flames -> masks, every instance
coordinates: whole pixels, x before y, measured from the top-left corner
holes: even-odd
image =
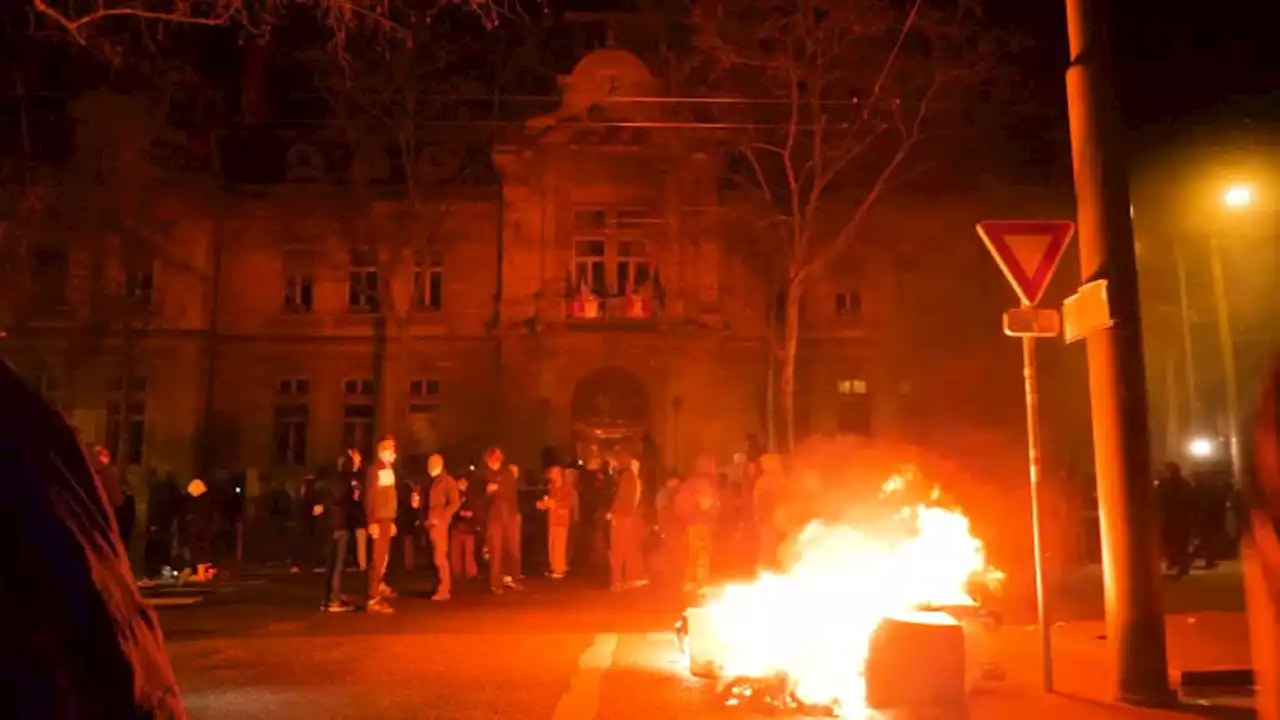
[[[969,521],[961,512],[927,504],[906,507],[881,520],[846,524],[810,523],[795,540],[783,573],[766,573],[748,583],[728,585],[706,602],[700,615],[706,619],[709,636],[714,639],[723,678],[787,676],[799,701],[838,708],[847,713],[865,707],[866,688],[864,674],[870,638],[883,619],[930,607],[972,606],[974,602],[967,590],[974,576],[988,571],[983,544],[971,534]],[[904,483],[896,477],[886,483],[881,496],[900,493]]]

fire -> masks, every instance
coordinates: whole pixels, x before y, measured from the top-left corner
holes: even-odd
[[[865,707],[866,688],[864,676],[870,638],[883,619],[930,607],[974,606],[967,589],[974,575],[987,570],[983,545],[971,533],[968,519],[960,512],[921,504],[901,511],[887,522],[855,525],[812,523],[797,538],[787,569],[780,574],[767,573],[749,583],[729,585],[707,603],[701,615],[707,619],[709,636],[715,640],[723,678],[766,677],[782,674],[791,679],[797,699],[808,704],[831,706],[849,713]],[[895,478],[884,486],[890,494],[901,489],[901,481]]]

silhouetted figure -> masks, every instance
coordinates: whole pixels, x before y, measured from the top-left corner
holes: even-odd
[[[1190,571],[1192,561],[1191,542],[1195,521],[1196,507],[1193,489],[1190,483],[1182,474],[1180,466],[1176,463],[1170,462],[1165,465],[1165,472],[1158,484],[1158,497],[1162,520],[1162,532],[1167,568],[1179,578],[1185,577]]]
[[[186,718],[156,616],[139,595],[107,498],[72,430],[61,415],[18,379],[10,367],[0,362],[0,620],[0,707],[5,717],[41,719]]]
[[[1227,512],[1232,488],[1229,480],[1215,474],[1207,474],[1197,480],[1194,488],[1196,497],[1197,513],[1197,527],[1199,538],[1196,554],[1203,560],[1206,568],[1211,569],[1217,566],[1218,561],[1225,556],[1227,541]]]

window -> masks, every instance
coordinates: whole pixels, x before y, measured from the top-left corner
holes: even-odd
[[[623,240],[618,243],[616,273],[617,282],[616,287],[618,294],[625,296],[634,291],[646,289],[651,279],[652,271],[651,265],[647,258],[644,241],[639,240]]]
[[[123,403],[118,400],[109,400],[106,405],[106,446],[115,458],[127,465],[141,465],[143,461],[145,433],[145,402],[133,402]]]
[[[307,456],[307,443],[309,412],[309,406],[305,403],[284,403],[275,405],[273,425],[274,447],[273,460],[276,465],[291,466],[302,466],[306,464]]]
[[[145,394],[147,387],[147,381],[145,376],[137,375],[132,375],[129,380],[128,387],[129,394]],[[107,385],[107,392],[110,394],[122,394],[125,390],[125,386],[123,376],[119,375],[113,375],[108,378]]]
[[[617,211],[617,228],[625,230],[630,230],[643,229],[648,225],[652,224],[655,220],[651,211],[647,208],[619,208]]]
[[[860,293],[856,292],[837,292],[835,295],[835,316],[843,318],[856,318],[860,316],[862,311],[862,302]]]
[[[579,231],[584,230],[604,230],[607,226],[607,214],[605,210],[600,208],[580,208],[574,210],[574,229]]]
[[[437,311],[442,308],[443,282],[443,261],[442,254],[438,251],[427,251],[416,256],[413,273],[413,293],[412,300],[413,308],[419,310],[432,310]]]
[[[440,385],[438,380],[434,379],[411,379],[409,385],[409,396],[416,398],[433,398],[439,396],[440,392]]]
[[[36,306],[43,311],[60,308],[67,306],[70,274],[69,260],[66,252],[59,247],[43,246],[35,249],[32,258],[32,277]]]
[[[343,418],[342,433],[344,448],[356,448],[367,456],[371,456],[373,441],[374,407],[371,403],[349,403],[343,406]]]
[[[309,380],[305,378],[296,378],[285,378],[280,380],[277,387],[277,394],[284,396],[307,396],[309,393]]]
[[[575,241],[574,248],[574,291],[578,292],[585,288],[600,297],[606,297],[610,294],[607,283],[605,242],[604,238],[596,239],[580,239]]]
[[[367,249],[352,249],[349,254],[348,299],[348,309],[352,312],[378,312],[380,308],[378,293],[379,279],[376,253]]]
[[[283,278],[284,282],[283,293],[283,310],[287,313],[311,313],[314,308],[313,290],[314,260],[313,254],[307,250],[285,250],[282,260]]]
[[[375,380],[368,378],[360,379],[348,379],[344,381],[343,391],[345,395],[352,396],[371,396],[375,395]]]
[[[859,379],[842,379],[837,382],[837,393],[841,395],[866,395],[868,391],[865,380]]]
[[[143,307],[150,307],[153,299],[154,283],[153,267],[129,269],[125,274],[124,283],[124,291],[125,297]]]

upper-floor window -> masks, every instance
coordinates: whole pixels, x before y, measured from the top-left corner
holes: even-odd
[[[656,270],[650,255],[647,234],[657,221],[649,209],[641,207],[619,207],[615,208],[575,208],[573,219],[573,291],[577,293],[588,290],[599,298],[624,297],[636,291],[653,290],[656,283]]]
[[[647,255],[645,241],[637,239],[620,240],[617,244],[616,277],[616,290],[619,295],[627,295],[631,293],[645,290],[651,281],[652,267]]]
[[[373,250],[360,248],[349,251],[348,293],[348,310],[354,312],[378,312],[380,308],[379,297],[379,274],[377,264],[377,255]]]
[[[150,307],[153,301],[154,287],[154,264],[147,263],[131,267],[126,270],[124,280],[124,294],[127,299],[134,302],[143,307]]]
[[[283,311],[290,313],[310,313],[314,310],[313,287],[313,255],[307,251],[286,251],[283,260],[284,287],[283,292]]]
[[[358,396],[374,396],[376,387],[375,382],[372,378],[351,378],[344,381],[343,389],[345,395]]]
[[[441,251],[435,250],[422,252],[415,255],[413,273],[413,285],[412,304],[414,309],[421,310],[442,310],[443,288],[443,257]]]
[[[310,385],[308,378],[296,377],[282,378],[278,383],[277,388],[277,394],[283,396],[290,396],[297,397],[309,395]]]
[[[587,290],[601,297],[610,295],[607,279],[606,241],[602,238],[587,238],[585,239],[576,239],[574,243],[574,289],[578,291]]]
[[[834,302],[834,311],[836,316],[842,318],[856,319],[862,314],[862,301],[861,294],[856,291],[843,291],[835,293]]]
[[[840,395],[865,395],[868,391],[866,381],[861,379],[842,379],[837,381],[837,393]]]
[[[434,398],[439,396],[440,392],[440,384],[437,379],[429,378],[416,378],[409,381],[409,395],[414,398]]]

